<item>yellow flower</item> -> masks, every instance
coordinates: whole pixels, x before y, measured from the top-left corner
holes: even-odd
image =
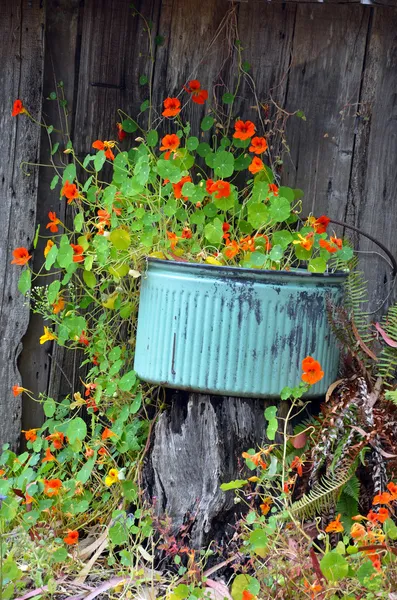
[[[108,487],[110,487],[115,483],[119,481],[119,477],[118,476],[119,474],[117,469],[110,469],[108,474],[105,479],[105,485]]]
[[[47,243],[46,247],[44,249],[44,257],[48,257],[47,256],[51,249],[54,245],[54,242],[52,240],[48,240]]]
[[[56,336],[48,327],[44,326],[44,336],[43,334],[40,338],[40,344],[43,344],[48,341],[55,340],[58,338]]]

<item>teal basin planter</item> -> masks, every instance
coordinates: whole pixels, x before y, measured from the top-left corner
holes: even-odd
[[[337,375],[339,356],[338,348],[328,323],[326,305],[328,298],[335,306],[341,302],[346,273],[312,274],[305,271],[267,271],[149,259],[147,273],[142,277],[134,367],[141,380],[174,388],[222,395],[246,397],[277,397],[284,386],[296,386],[300,380],[302,360],[309,355],[320,361],[325,373],[323,380],[311,388],[307,396],[318,396],[324,394]]]

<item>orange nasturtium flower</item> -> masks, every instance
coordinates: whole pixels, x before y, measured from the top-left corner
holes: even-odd
[[[308,225],[314,228],[315,232],[319,234],[324,233],[325,233],[330,221],[330,220],[327,216],[323,215],[316,219],[314,216],[308,218],[307,225]]]
[[[298,239],[293,241],[293,244],[298,245],[299,245],[306,250],[310,251],[313,245],[313,240],[311,236],[314,234],[308,234],[308,235],[304,237],[300,234],[298,234]]]
[[[325,529],[326,533],[334,533],[343,532],[344,528],[341,522],[340,523],[341,514],[338,514],[335,520],[331,521]]]
[[[260,508],[261,512],[264,516],[266,516],[270,510],[272,503],[273,503],[271,498],[269,497],[268,497],[264,499],[262,504],[260,504]]]
[[[382,504],[390,504],[394,499],[392,495],[388,492],[384,492],[382,493],[374,496],[372,503],[373,505]]]
[[[23,392],[28,390],[20,386],[16,385],[15,384],[12,388],[12,391],[15,398]]]
[[[192,237],[192,231],[187,227],[185,227],[182,231],[181,239],[191,239]]]
[[[201,88],[201,83],[197,80],[192,80],[188,82],[188,86],[184,88],[188,93],[192,95],[192,101],[196,103],[201,105],[205,103],[208,98],[208,91]]]
[[[392,495],[393,496],[393,500],[397,500],[397,484],[393,483],[394,482],[390,482],[387,484],[387,488]]]
[[[52,454],[50,448],[47,448],[45,452],[45,455],[41,462],[43,463],[46,462],[51,462],[56,460],[55,456]]]
[[[335,244],[336,245],[338,249],[342,249],[343,243],[342,239],[336,237],[332,237],[331,235],[330,239],[331,243]]]
[[[40,344],[43,344],[48,341],[56,340],[57,338],[56,336],[48,327],[44,326],[44,333],[40,338]]]
[[[109,226],[110,224],[111,215],[110,214],[106,209],[99,209],[97,212],[98,217],[99,219],[99,223],[103,223],[104,225]]]
[[[228,259],[232,259],[239,253],[240,249],[239,245],[238,244],[235,240],[231,240],[227,239],[225,243],[227,247],[228,248],[224,250],[224,254]]]
[[[251,144],[249,148],[249,151],[254,153],[257,154],[261,154],[267,150],[268,146],[266,139],[263,137],[253,137],[251,141]]]
[[[317,597],[317,593],[322,591],[323,590],[322,585],[316,580],[314,583],[310,584],[305,578],[304,584],[305,588],[310,592],[310,596],[312,600],[313,600]]]
[[[61,487],[62,487],[62,483],[60,479],[53,479],[49,480],[45,479],[43,481],[45,487],[44,488],[44,494],[45,494],[50,497],[57,495],[58,495],[59,492]]]
[[[244,140],[252,137],[255,132],[255,127],[254,123],[250,121],[245,121],[239,120],[234,124],[235,130],[233,137],[237,139]]]
[[[73,250],[74,255],[73,256],[73,262],[82,262],[84,261],[84,257],[83,255],[84,249],[81,245],[75,244],[70,244]]]
[[[181,109],[181,104],[178,98],[171,98],[169,97],[164,100],[163,105],[164,103],[164,110],[162,113],[163,116],[168,117],[173,117],[179,114],[179,113]]]
[[[350,530],[350,536],[354,539],[362,540],[367,534],[366,528],[361,524],[359,523],[353,523]]]
[[[105,154],[105,157],[110,160],[114,160],[114,155],[111,149],[115,146],[115,142],[113,141],[106,141],[96,140],[92,145],[92,147],[98,150],[103,150]]]
[[[320,239],[319,242],[320,247],[325,249],[326,250],[330,253],[335,253],[338,249],[336,246],[330,243],[326,240],[324,239]]]
[[[179,146],[180,144],[180,138],[175,134],[168,134],[170,135],[165,135],[162,139],[160,149],[162,151],[171,151],[175,152]]]
[[[122,124],[119,122],[116,123],[117,133],[119,141],[123,141],[127,134],[123,129]]]
[[[171,232],[167,231],[167,236],[170,241],[170,245],[172,250],[174,250],[177,244],[178,240],[178,236],[173,232]]]
[[[34,442],[37,438],[37,434],[38,428],[34,429],[26,430],[22,430],[22,434],[23,432],[25,435],[25,439],[28,441]]]
[[[104,440],[108,439],[114,436],[116,436],[117,435],[113,432],[107,427],[105,427],[101,435],[101,439]]]
[[[73,183],[69,183],[68,179],[63,186],[61,190],[61,196],[65,196],[67,198],[68,204],[71,204],[73,200],[77,199],[79,196],[79,194],[77,186]]]
[[[217,180],[219,181],[213,182],[209,188],[211,194],[216,192],[215,197],[216,199],[227,198],[231,195],[231,190],[230,183],[222,180]],[[207,180],[210,181],[212,180]]]
[[[299,456],[295,456],[290,466],[290,467],[292,470],[296,470],[299,476],[302,477],[303,473],[303,462]]]
[[[264,169],[264,164],[262,160],[258,157],[253,157],[252,161],[248,167],[248,170],[253,174],[255,174],[259,172]]]
[[[178,199],[184,198],[182,199],[187,200],[187,197],[182,196],[182,189],[184,184],[188,182],[191,182],[192,180],[190,176],[184,176],[178,183],[172,184],[173,189],[175,197]]]
[[[302,360],[302,368],[303,372],[302,376],[302,380],[306,383],[313,385],[319,381],[324,377],[324,373],[321,369],[320,363],[313,358],[309,356]]]
[[[63,298],[60,296],[55,303],[52,304],[53,311],[53,314],[58,314],[63,310],[65,306],[65,302]]]
[[[22,101],[20,99],[16,99],[13,104],[12,115],[12,116],[16,116],[20,114],[28,114],[27,111],[23,105]]]
[[[44,257],[48,257],[47,256],[53,246],[55,245],[53,241],[52,240],[48,240],[45,248],[44,249]]]
[[[47,440],[52,442],[54,446],[54,448],[58,450],[62,448],[64,443],[64,439],[65,437],[63,433],[61,432],[55,432],[44,438]]]
[[[78,531],[68,530],[67,534],[65,538],[63,538],[63,541],[68,545],[74,545],[78,543],[79,535]]]
[[[273,196],[278,196],[278,193],[279,189],[277,185],[272,183],[273,184],[269,184],[268,187],[269,192],[271,192],[275,195]]]
[[[50,229],[51,232],[54,233],[58,232],[58,226],[56,226],[62,222],[56,217],[56,213],[51,211],[48,213],[48,217],[50,221],[46,226],[47,229]]]
[[[20,266],[24,266],[29,260],[31,256],[28,251],[25,247],[17,247],[13,252],[13,259],[10,264],[15,264]]]
[[[266,469],[268,465],[263,461],[262,456],[263,453],[260,449],[260,451],[254,454],[249,454],[248,452],[244,452],[242,453],[242,457],[251,461],[256,467],[260,466],[262,469]]]
[[[244,251],[248,251],[252,252],[255,251],[255,239],[248,235],[248,236],[245,237],[240,239],[240,248]]]
[[[244,590],[242,594],[242,600],[255,600],[256,597],[250,592],[248,590]]]
[[[373,523],[384,523],[389,517],[389,511],[385,508],[381,508],[376,512],[371,510],[367,515],[367,519]]]

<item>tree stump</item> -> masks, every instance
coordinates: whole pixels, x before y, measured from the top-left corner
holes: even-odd
[[[244,461],[241,457],[242,452],[267,442],[264,409],[281,401],[218,396],[168,390],[169,405],[159,418],[155,426],[148,459],[144,468],[143,478],[147,499],[154,505],[158,515],[167,515],[171,519],[173,534],[177,535],[183,525],[189,525],[191,548],[201,548],[213,540],[221,544],[232,537],[235,525],[245,508],[244,503],[234,504],[234,491],[224,492],[219,488],[222,483],[248,476]],[[285,416],[289,403],[282,402],[279,409],[279,416]]]

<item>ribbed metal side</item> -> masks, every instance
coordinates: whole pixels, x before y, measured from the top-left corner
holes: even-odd
[[[327,321],[326,312],[326,298],[330,297],[337,305],[341,296],[343,278],[291,276],[278,278],[276,273],[245,273],[240,268],[238,276],[228,271],[219,274],[210,267],[199,265],[180,265],[164,261],[152,262],[149,266],[147,276],[142,280],[136,346],[135,370],[143,380],[172,387],[217,394],[254,397],[278,396],[284,386],[296,386],[300,380],[302,359],[309,355],[320,361],[325,373],[324,379],[312,388],[310,395],[323,395],[337,375],[339,355]]]

